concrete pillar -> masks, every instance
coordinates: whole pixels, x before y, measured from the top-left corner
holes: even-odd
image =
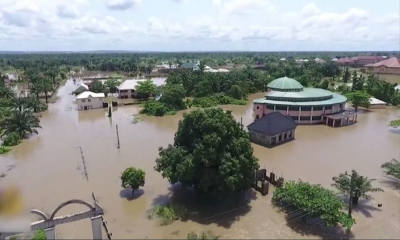
[[[51,228],[45,229],[47,239],[56,239],[55,227]]]
[[[289,106],[287,106],[287,115],[289,115],[289,112],[288,114],[289,110]]]
[[[310,122],[310,124],[312,124],[313,112],[313,106],[311,109]]]
[[[327,116],[326,118],[326,125],[328,125],[328,122],[329,118]]]
[[[299,112],[298,119],[299,124],[300,123],[301,109],[301,107],[299,107],[299,111],[297,112]]]
[[[101,216],[96,216],[91,218],[92,227],[93,239],[102,239],[102,221]]]
[[[357,119],[358,115],[355,115],[355,122],[357,122]]]
[[[343,117],[341,120],[340,126],[343,126]]]
[[[333,119],[333,127],[335,127],[335,125],[336,119]]]
[[[276,105],[274,105],[274,113],[276,110]]]

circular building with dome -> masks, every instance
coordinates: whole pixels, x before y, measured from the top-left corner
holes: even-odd
[[[253,112],[255,120],[260,118],[271,112],[279,112],[285,115],[289,115],[297,124],[313,124],[322,123],[324,115],[338,114],[339,113],[344,112],[347,98],[339,94],[327,90],[316,88],[304,88],[299,82],[294,79],[285,77],[271,81],[267,86],[268,90],[264,98],[254,100]]]

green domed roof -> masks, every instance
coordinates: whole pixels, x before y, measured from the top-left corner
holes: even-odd
[[[267,87],[272,89],[275,90],[289,91],[294,90],[302,90],[303,88],[303,87],[297,80],[290,78],[286,77],[282,77],[274,80],[267,85]]]

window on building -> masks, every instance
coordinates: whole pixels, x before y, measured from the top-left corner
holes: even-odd
[[[256,109],[259,109],[259,106],[257,106]]]
[[[315,107],[313,107],[313,111],[319,111],[323,110],[323,107],[319,106]]]
[[[259,115],[256,115],[256,119],[259,119]]]
[[[289,109],[289,111],[298,111],[299,109],[299,107],[295,106],[290,106]]]
[[[303,106],[302,108],[301,106],[301,111],[311,111],[311,107],[307,106]]]
[[[274,105],[267,105],[266,108],[270,110],[273,110],[274,109]]]
[[[276,111],[281,110],[287,110],[287,107],[286,106],[276,105],[275,110],[278,110]]]
[[[301,116],[300,119],[302,121],[310,120],[310,116]]]
[[[91,99],[88,99],[88,102],[91,102]]]
[[[85,99],[82,99],[81,102],[84,103],[85,103]]]

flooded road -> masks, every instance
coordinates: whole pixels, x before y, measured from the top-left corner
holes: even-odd
[[[157,172],[153,170],[158,153],[158,148],[173,142],[174,134],[184,111],[174,116],[168,116],[159,118],[144,116],[142,121],[136,124],[132,124],[132,115],[139,112],[139,106],[134,105],[115,108],[112,118],[107,118],[105,109],[77,112],[73,103],[74,97],[69,95],[75,88],[72,81],[68,81],[59,91],[57,102],[49,106],[49,110],[42,114],[40,133],[16,147],[9,153],[0,157],[0,171],[15,163],[15,168],[7,172],[7,177],[0,179],[1,186],[15,184],[22,189],[28,207],[39,209],[49,214],[62,202],[71,199],[81,199],[92,203],[91,192],[95,193],[101,206],[105,209],[105,218],[115,239],[126,238],[185,238],[188,232],[209,229],[225,238],[305,238],[325,238],[332,237],[332,231],[298,228],[297,216],[292,216],[287,224],[284,215],[273,208],[270,202],[272,194],[263,197],[259,193],[249,192],[246,196],[250,204],[234,205],[210,211],[197,219],[176,222],[167,226],[159,226],[157,220],[147,220],[146,213],[154,203],[166,202],[171,197],[170,184]],[[253,144],[254,155],[260,159],[260,166],[272,171],[288,180],[303,180],[328,186],[332,183],[331,178],[341,173],[355,169],[361,174],[376,179],[375,185],[383,188],[386,192],[373,194],[375,200],[367,201],[360,201],[360,207],[353,210],[357,223],[350,234],[341,237],[394,239],[400,237],[400,190],[384,176],[380,168],[381,164],[393,158],[400,159],[400,135],[389,131],[387,125],[390,120],[400,117],[400,110],[393,109],[375,110],[359,116],[359,122],[354,125],[335,129],[324,125],[308,126],[299,126],[296,131],[296,140],[274,148],[269,149]],[[124,169],[131,166],[144,169],[146,173],[146,185],[137,191],[132,199],[130,195],[131,191],[122,189],[119,177]],[[78,222],[61,225],[56,228],[58,238],[91,238],[91,230],[90,219]],[[222,106],[226,110],[231,110],[238,121],[242,118],[245,126],[252,122],[252,104],[245,106]],[[86,210],[84,207],[71,205],[60,210],[59,215],[68,214]],[[79,148],[81,147],[86,164],[89,182],[83,175],[82,157]],[[118,125],[121,147],[117,150],[116,125]],[[254,94],[249,101],[262,96],[265,94]],[[381,208],[376,207],[378,202],[383,204]]]

